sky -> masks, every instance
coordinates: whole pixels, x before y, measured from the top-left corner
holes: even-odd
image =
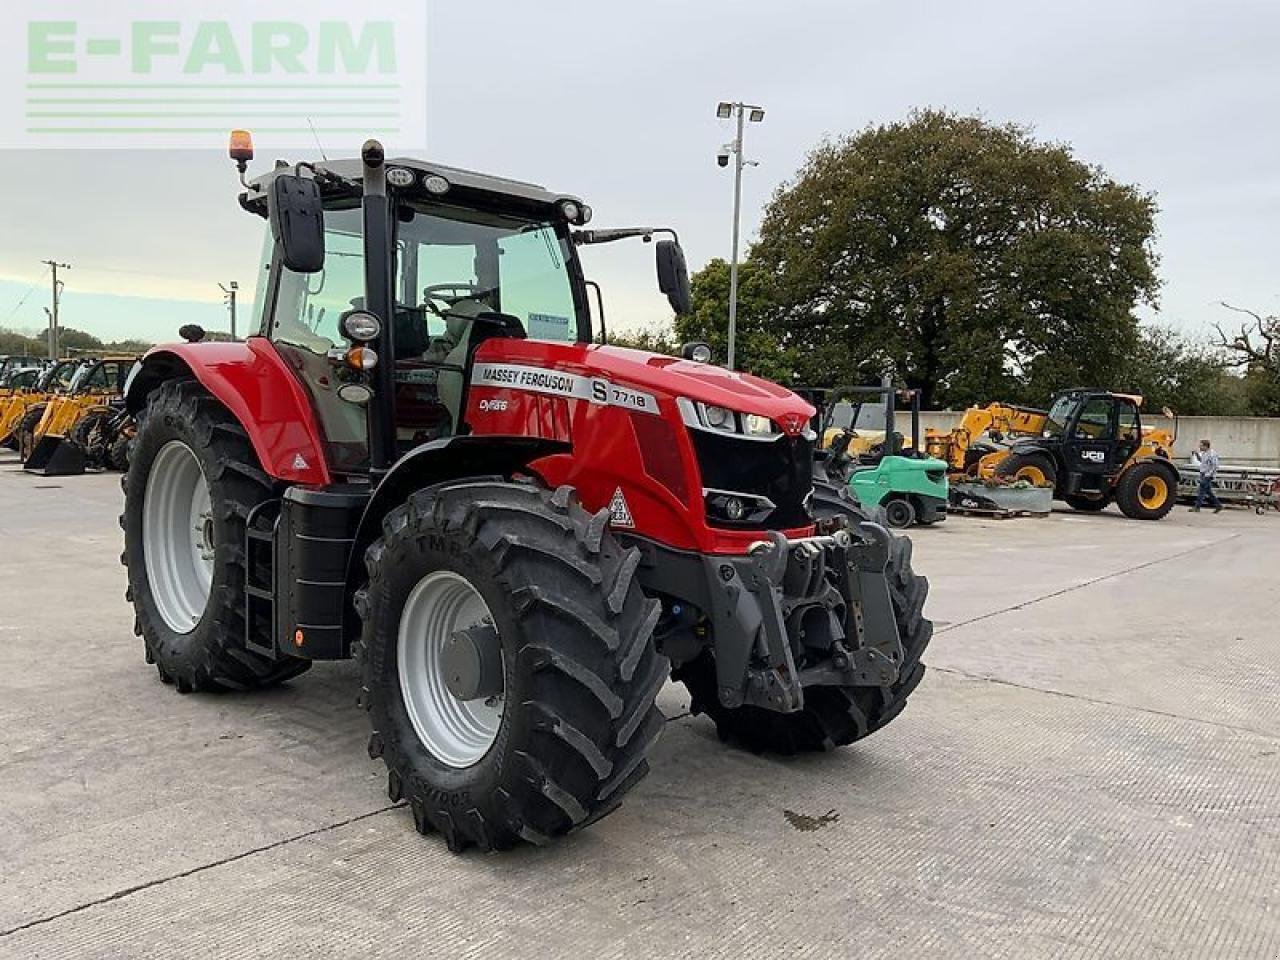
[[[913,108],[936,107],[1029,125],[1040,139],[1069,142],[1079,158],[1156,194],[1159,210],[1156,244],[1163,286],[1156,319],[1198,336],[1229,315],[1215,304],[1222,299],[1269,313],[1280,311],[1274,232],[1280,215],[1280,125],[1276,124],[1280,76],[1280,5],[1271,0],[1072,0],[870,0],[559,2],[430,0],[426,46],[426,144],[387,142],[388,151],[538,182],[585,198],[596,211],[592,226],[667,225],[678,230],[692,270],[730,251],[733,172],[718,167],[714,156],[733,131],[714,115],[717,101],[735,98],[765,106],[765,121],[748,127],[743,199],[743,233],[753,237],[763,205],[822,139],[906,117]],[[42,330],[50,291],[45,258],[67,262],[61,322],[105,338],[171,339],[184,322],[227,329],[219,282],[238,280],[243,290],[241,333],[246,326],[264,223],[237,206],[238,184],[221,136],[211,136],[209,150],[0,150],[0,327]],[[602,284],[611,328],[657,329],[671,316],[655,284],[652,249],[631,241],[582,251],[587,274]],[[269,134],[259,134],[257,172],[278,156],[317,160],[316,149],[278,151]],[[330,157],[354,153],[355,138],[324,143]],[[192,16],[207,5],[183,3]],[[273,17],[290,4],[276,0]]]

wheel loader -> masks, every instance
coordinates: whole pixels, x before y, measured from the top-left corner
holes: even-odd
[[[88,442],[100,422],[109,421],[122,412],[124,387],[137,358],[129,356],[116,356],[96,359],[82,364],[75,374],[65,393],[49,400],[39,414],[39,419],[30,430],[30,449],[22,450],[24,470],[46,476],[77,475],[83,473],[87,464]],[[20,447],[25,439],[26,432],[39,407],[32,407],[25,416],[20,431]]]
[[[1142,426],[1140,412],[1143,397],[1092,388],[1073,388],[1056,393],[1048,411],[1002,404],[967,410],[960,425],[949,433],[930,431],[925,439],[929,454],[947,462],[955,480],[995,478],[1030,481],[1037,486],[1053,488],[1054,497],[1081,512],[1098,512],[1114,501],[1128,518],[1150,520],[1162,519],[1175,504],[1178,472],[1172,461],[1176,433]]]
[[[34,408],[39,407],[39,413],[34,415],[27,438],[27,445],[23,450],[23,457],[30,451],[30,439],[47,403],[51,398],[67,389],[75,373],[84,362],[78,359],[64,359],[44,368],[32,389],[17,391],[7,399],[0,399],[0,445],[20,450],[20,433],[25,418]]]
[[[372,139],[357,159],[288,164],[246,180],[252,141],[236,132],[230,149],[244,187],[239,204],[269,226],[255,333],[242,342],[202,342],[198,329],[147,353],[125,396],[137,420],[122,515],[129,594],[147,659],[179,693],[265,687],[299,677],[314,660],[358,659],[359,701],[372,727],[367,752],[387,767],[387,790],[422,833],[439,833],[452,851],[548,843],[607,815],[648,771],[648,754],[665,721],[654,700],[670,676],[687,686],[695,715],[707,714],[723,737],[757,751],[792,753],[846,746],[897,718],[920,679],[932,624],[921,615],[928,584],[912,571],[910,543],[867,519],[838,487],[813,481],[813,407],[786,388],[707,364],[594,343],[582,249],[635,237],[653,241],[659,287],[677,314],[691,309],[687,269],[675,231],[656,227],[593,229],[582,199],[528,183],[412,159],[389,159]]]

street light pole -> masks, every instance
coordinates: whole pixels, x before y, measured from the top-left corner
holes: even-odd
[[[230,334],[233,342],[237,341],[237,331],[236,327],[237,313],[237,304],[238,282],[233,280],[230,283],[229,287],[219,283],[219,287],[224,291],[224,300],[228,305],[230,320]]]
[[[736,365],[736,326],[740,228],[741,188],[743,168],[751,162],[745,160],[743,149],[745,121],[760,122],[764,119],[764,111],[762,107],[741,102],[719,102],[716,115],[722,119],[735,118],[736,128],[735,140],[725,148],[733,154],[735,163],[734,180],[734,199],[728,319],[727,368],[733,370]],[[723,148],[720,157],[722,167],[726,158]]]
[[[58,278],[58,269],[71,269],[69,264],[63,263],[50,259],[41,262],[51,267],[52,277],[52,308],[48,313],[49,319],[48,342],[48,352],[50,361],[56,360],[58,355],[59,337],[59,312],[60,284]]]
[[[741,194],[743,163],[744,112],[741,104],[736,104],[736,137],[734,142],[735,168],[734,197],[728,323],[727,366],[729,370],[735,369],[736,351],[736,324]]]

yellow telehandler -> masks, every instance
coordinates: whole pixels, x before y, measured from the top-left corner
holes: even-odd
[[[960,425],[948,432],[928,431],[926,452],[947,462],[952,478],[959,482],[997,477],[1026,480],[1040,487],[1053,487],[1055,498],[1080,511],[1097,512],[1114,501],[1128,518],[1150,520],[1163,518],[1175,504],[1179,472],[1171,459],[1176,432],[1142,426],[1139,414],[1142,397],[1090,388],[1073,388],[1057,393],[1048,411],[997,403],[968,409]]]

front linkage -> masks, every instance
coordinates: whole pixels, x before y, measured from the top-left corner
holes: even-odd
[[[640,544],[647,557],[641,572],[647,591],[685,598],[703,611],[707,620],[693,631],[694,638],[710,637],[715,663],[716,695],[724,708],[755,707],[779,713],[793,713],[805,709],[805,687],[888,687],[896,683],[904,654],[886,575],[892,536],[878,524],[858,521],[853,528],[838,528],[826,534],[792,540],[772,531],[742,556],[677,554],[651,544]],[[696,650],[682,648],[673,636],[672,660],[691,659]]]

